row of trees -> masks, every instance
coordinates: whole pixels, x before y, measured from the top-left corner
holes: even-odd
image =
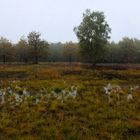
[[[110,38],[109,34],[111,33],[111,29],[107,23],[103,12],[91,12],[90,10],[86,10],[86,11],[83,15],[83,20],[80,25],[74,28],[74,32],[75,32],[79,41],[79,43],[68,42],[66,43],[50,43],[50,44],[46,41],[41,39],[41,34],[37,32],[33,32],[29,33],[27,37],[22,37],[17,44],[13,44],[8,40],[2,37],[0,39],[0,61],[4,63],[9,62],[22,62],[27,63],[31,62],[36,64],[40,61],[46,61],[57,62],[55,61],[76,62],[82,61],[86,62],[91,63],[94,65],[97,63],[140,63],[140,40],[136,39],[124,38],[119,42],[117,43],[111,42],[111,43],[107,40]]]
[[[63,43],[50,43],[50,45],[47,41],[43,40],[40,39],[40,34],[36,32],[32,32],[28,34],[27,40],[25,37],[21,37],[21,38],[17,44],[13,44],[8,40],[5,38],[1,37],[0,40],[0,62],[4,63],[9,62],[17,62],[28,63],[32,63],[36,64],[39,62],[44,62],[49,61],[54,62],[59,61],[68,61],[70,62],[75,61],[79,61],[78,50],[78,44],[76,43],[71,42]]]
[[[27,37],[27,39],[23,37],[21,37],[20,41],[16,44],[12,44],[10,41],[5,38],[1,37],[0,40],[0,61],[4,63],[9,62],[23,62],[27,63],[28,62],[32,62],[36,64],[39,62],[37,61],[43,61],[47,59],[48,53],[48,45],[49,45],[47,41],[43,40],[40,39],[41,34],[37,32],[31,32]]]
[[[95,62],[102,63],[140,63],[140,40],[136,39],[133,39],[125,37],[120,41],[118,43],[112,42],[108,42],[101,52],[99,52],[103,54],[99,56],[102,57]],[[61,44],[63,43],[50,44],[49,49],[50,53],[48,56],[48,57],[47,61],[62,62],[60,61],[71,62],[79,62],[79,61],[92,63],[93,61],[93,60],[89,58],[88,54],[87,52],[87,57],[82,57],[80,54],[80,49],[79,44],[74,43],[70,42],[71,43]]]
[[[120,41],[117,43],[111,42],[113,43],[108,43],[107,48],[106,46],[106,51],[102,60],[103,62],[112,63],[140,63],[140,40],[136,39],[131,39],[126,37],[124,38]]]
[[[22,37],[18,43],[16,44],[12,44],[11,42],[4,38],[0,38],[0,62],[4,63],[8,62],[12,62],[33,63],[38,63],[38,61],[43,62],[82,62],[80,61],[88,62],[92,62],[89,57],[85,58],[81,57],[80,52],[79,45],[80,44],[71,42],[63,43],[52,43],[48,44],[48,42],[43,40],[39,43],[40,48],[35,48],[30,44],[29,43],[28,39],[26,39]],[[136,39],[124,38],[119,42],[117,43],[113,42],[109,43],[108,41],[107,45],[104,48],[102,58],[97,62],[104,63],[140,63],[140,40]]]

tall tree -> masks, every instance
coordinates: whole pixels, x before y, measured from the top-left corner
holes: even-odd
[[[105,47],[107,43],[107,41],[110,37],[109,36],[109,32],[110,34],[111,30],[105,19],[105,17],[103,12],[91,12],[90,10],[86,10],[86,11],[83,15],[83,20],[79,26],[74,28],[74,30],[79,40],[80,52],[81,56],[85,59],[83,60],[86,61],[93,63],[94,66],[101,58],[102,58]]]
[[[41,39],[40,38],[41,34],[38,32],[32,31],[34,32],[30,32],[28,36],[28,39],[29,47],[33,48],[32,49],[32,54],[34,58],[34,63],[37,64],[38,64],[39,54],[39,50]]]

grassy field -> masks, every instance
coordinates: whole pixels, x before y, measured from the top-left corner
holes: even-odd
[[[115,70],[103,68],[91,69],[79,66],[57,65],[33,65],[29,66],[17,65],[5,66],[1,65],[0,68],[0,140],[73,140],[140,140],[140,70]]]

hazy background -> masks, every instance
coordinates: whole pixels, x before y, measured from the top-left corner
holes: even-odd
[[[97,10],[105,12],[106,17],[109,24],[112,29],[111,40],[118,41],[124,36],[140,38],[140,15],[139,17],[140,10],[139,5],[140,7],[140,1],[138,0],[81,0],[0,0],[0,36],[4,36],[13,42],[17,42],[19,38],[23,35],[27,35],[30,31],[35,30],[41,32],[43,38],[50,42],[57,42],[62,41],[60,42],[71,41],[78,41],[73,31],[74,26],[79,25],[82,20],[82,14],[87,8],[93,10]]]

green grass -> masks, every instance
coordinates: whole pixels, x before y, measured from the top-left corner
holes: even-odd
[[[0,66],[0,89],[4,89],[8,87],[12,88],[14,91],[16,87],[14,83],[11,82],[14,80],[19,82],[15,83],[22,89],[26,88],[26,89],[30,91],[32,95],[28,100],[28,102],[22,102],[17,105],[12,105],[9,100],[3,104],[0,104],[0,140],[47,140],[140,140],[140,88],[134,91],[133,95],[134,99],[132,101],[128,101],[126,97],[128,93],[131,86],[140,86],[140,70],[103,70],[105,69],[96,70],[88,69],[77,66],[56,66],[40,65],[34,66]],[[46,97],[40,98],[40,102],[37,104],[33,103],[35,97],[40,95],[40,89],[45,88],[50,95],[53,88],[58,93],[65,89],[69,91],[72,85],[78,87],[78,90],[76,98],[69,98],[63,101],[59,100],[52,96],[45,103]],[[108,83],[116,85],[120,85],[123,89],[123,93],[120,100],[113,96],[113,102],[108,102],[108,98],[103,89]],[[17,89],[16,91],[20,93]],[[9,99],[7,96],[7,100]]]

